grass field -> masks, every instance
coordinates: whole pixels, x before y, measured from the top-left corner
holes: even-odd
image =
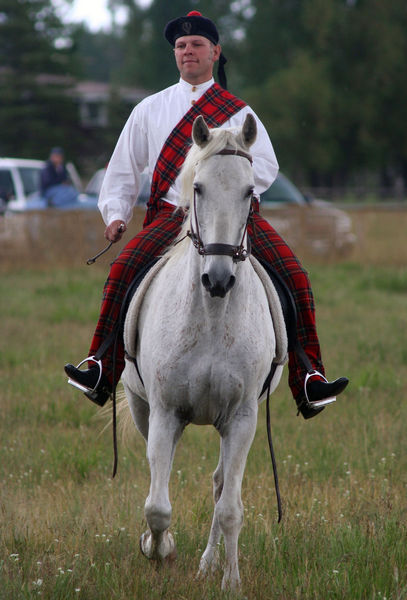
[[[200,556],[206,544],[212,512],[211,475],[218,458],[218,435],[209,428],[188,427],[179,445],[171,483],[173,526],[178,548],[178,559],[174,567],[157,572],[138,552],[138,539],[145,526],[143,507],[150,479],[142,440],[134,434],[128,447],[120,446],[119,475],[111,481],[112,453],[110,428],[102,432],[105,422],[98,417],[97,409],[66,384],[62,368],[64,362],[77,360],[85,354],[96,316],[106,269],[99,267],[3,269],[0,282],[1,327],[0,348],[1,407],[0,436],[0,599],[16,600],[40,597],[50,599],[138,599],[201,600],[233,597],[220,592],[221,572],[204,582],[195,581]],[[348,263],[308,265],[317,301],[319,331],[329,377],[348,375],[352,383],[339,402],[309,422],[297,417],[286,383],[286,373],[272,400],[272,423],[285,515],[278,526],[271,468],[268,455],[263,405],[244,480],[245,523],[240,538],[240,563],[244,597],[251,599],[407,599],[407,461],[405,428],[407,421],[407,267],[400,265],[366,266],[355,259]]]

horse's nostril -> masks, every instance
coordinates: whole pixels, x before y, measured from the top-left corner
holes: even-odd
[[[235,283],[235,276],[231,275],[227,283],[219,281],[215,282],[211,282],[209,275],[205,273],[201,276],[201,280],[204,287],[209,292],[212,297],[221,297],[221,298],[225,297],[226,293],[232,288]]]
[[[227,292],[234,286],[235,282],[236,279],[234,275],[231,275],[231,276],[228,283],[226,287],[226,292]]]
[[[208,290],[210,289],[211,285],[209,277],[210,276],[206,273],[204,273],[201,278],[202,283],[205,289]]]

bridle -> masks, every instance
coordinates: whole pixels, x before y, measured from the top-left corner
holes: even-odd
[[[249,238],[247,238],[247,248],[244,247],[244,242],[246,235],[249,221],[253,212],[252,201],[250,204],[250,208],[244,229],[241,241],[238,246],[222,243],[218,243],[204,244],[201,237],[200,233],[196,207],[196,189],[194,189],[194,227],[191,220],[190,230],[185,234],[191,239],[193,246],[197,249],[199,254],[203,256],[214,255],[230,256],[234,262],[243,261],[250,255],[251,247]],[[247,159],[252,164],[252,159],[251,155],[238,149],[234,150],[225,148],[215,155],[236,155]]]

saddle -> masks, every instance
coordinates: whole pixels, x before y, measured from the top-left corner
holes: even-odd
[[[270,371],[264,383],[260,397],[267,390],[278,365],[285,364],[287,360],[287,352],[295,351],[308,371],[313,370],[310,362],[298,340],[296,330],[297,312],[293,295],[279,274],[264,260],[250,256],[250,262],[263,283],[268,299],[276,337],[276,355],[271,366]],[[135,358],[136,352],[136,340],[131,332],[134,332],[143,298],[152,280],[167,261],[169,256],[153,258],[138,274],[128,289],[123,302],[119,318],[114,329],[98,350],[95,357],[100,359],[118,336],[123,333],[125,347],[129,350],[124,353],[126,358],[135,364],[140,380],[143,381]],[[125,321],[128,312],[132,315]]]

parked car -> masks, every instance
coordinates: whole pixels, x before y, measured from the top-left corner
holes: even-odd
[[[294,250],[300,249],[305,250],[315,255],[324,255],[331,253],[344,255],[350,252],[356,241],[356,237],[352,231],[352,222],[348,214],[325,201],[313,199],[304,195],[285,175],[279,173],[275,181],[269,189],[261,195],[261,213],[272,225]],[[85,191],[91,197],[97,200],[105,173],[105,169],[100,169],[92,177]],[[141,207],[148,201],[150,190],[150,182],[147,174],[143,172],[141,190],[136,204]],[[136,207],[135,212],[135,222],[141,227],[143,216],[136,213],[141,210]]]
[[[4,158],[0,158],[0,212],[8,211],[15,212],[23,212],[35,210],[43,210],[49,208],[47,201],[40,195],[40,173],[45,164],[45,161],[26,159]],[[79,194],[77,200],[56,208],[63,210],[83,209],[88,210],[97,210],[97,204],[94,199],[89,198],[85,195]],[[72,163],[67,163],[66,167],[70,176],[71,181],[75,188],[80,192],[81,188],[81,182],[77,171]]]
[[[94,173],[85,189],[85,194],[88,198],[92,198],[97,201],[102,185],[106,171],[107,169],[103,168],[98,170]],[[141,185],[139,194],[137,200],[137,205],[145,205],[149,198],[150,194],[150,190],[151,184],[147,173],[143,172],[141,176]]]
[[[352,230],[352,220],[346,212],[333,206],[329,202],[311,198],[305,195],[283,174],[279,173],[275,181],[269,189],[261,195],[261,213],[288,243],[293,249],[302,248],[315,255],[338,254],[346,255],[352,250],[356,241],[356,236]]]

